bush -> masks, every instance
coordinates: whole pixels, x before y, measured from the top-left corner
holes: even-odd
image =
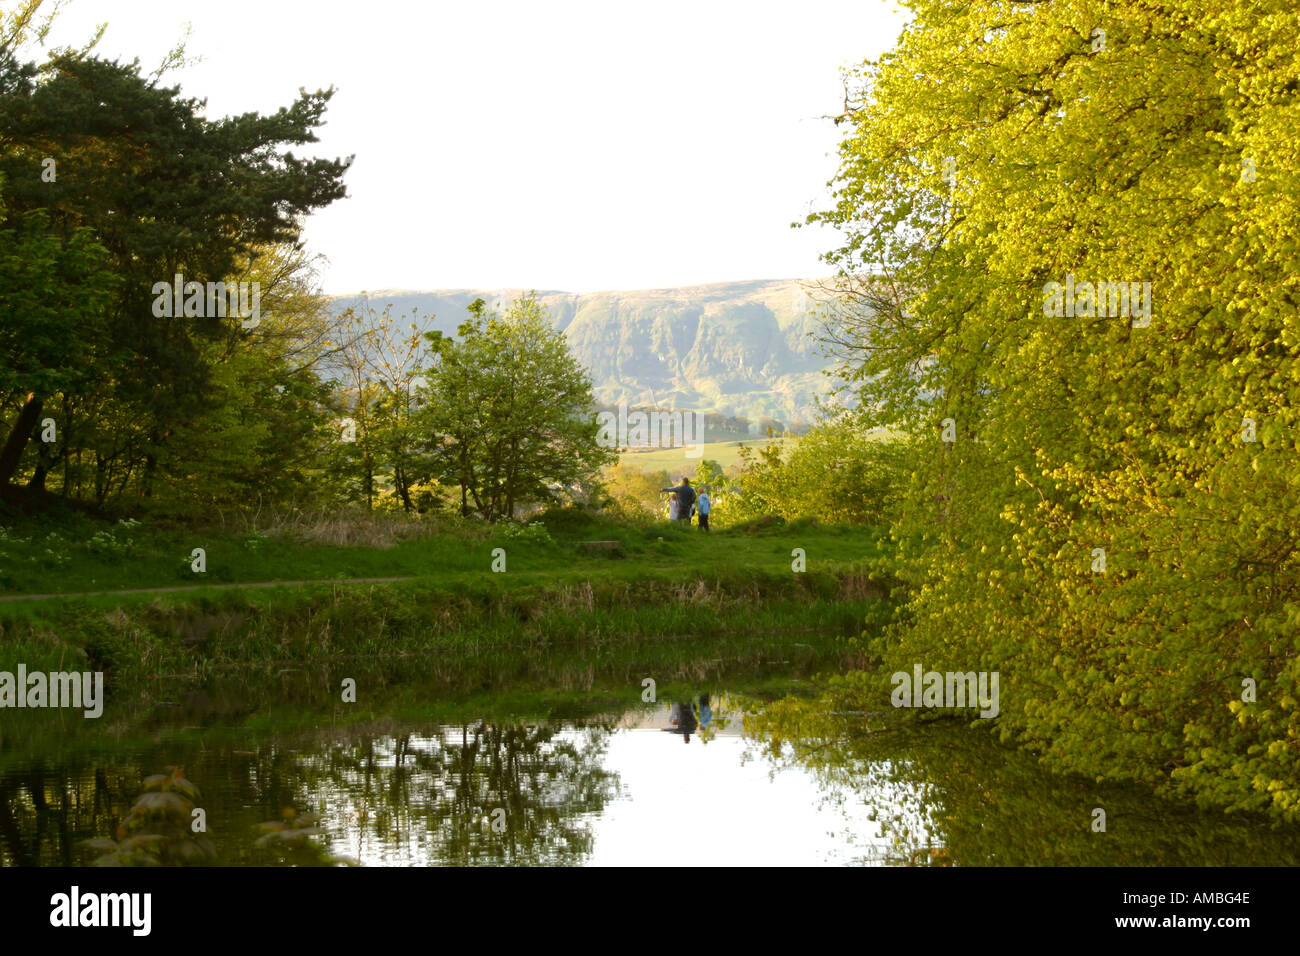
[[[572,506],[553,506],[547,508],[534,517],[534,521],[542,524],[550,533],[570,536],[576,536],[601,527],[601,522],[587,510]]]
[[[550,545],[555,544],[545,524],[540,521],[533,521],[525,523],[516,523],[508,519],[502,519],[493,526],[492,537],[499,540]]]
[[[850,417],[818,426],[796,442],[771,442],[756,452],[742,448],[742,469],[733,484],[715,498],[716,509],[730,526],[765,516],[779,516],[787,520],[811,517],[828,524],[886,524],[897,511],[905,478],[906,446],[883,433],[873,434],[858,426]]]

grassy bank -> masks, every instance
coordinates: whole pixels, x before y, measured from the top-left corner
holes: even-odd
[[[0,521],[0,595],[55,594],[263,582],[409,576],[452,582],[458,587],[487,575],[504,582],[542,581],[577,571],[599,577],[620,576],[628,580],[659,570],[705,573],[724,568],[791,573],[792,549],[803,548],[808,570],[834,569],[878,555],[878,537],[871,529],[820,526],[810,521],[707,534],[663,521],[643,526],[596,519],[577,512],[559,510],[526,525],[491,524],[449,516],[413,520],[400,516],[291,516],[251,526],[220,525],[194,526],[165,521],[105,520],[69,512],[32,521]],[[613,550],[592,550],[583,545],[590,541],[615,542]],[[195,570],[195,548],[203,551],[203,571]]]
[[[562,513],[522,529],[433,522],[423,528],[408,522],[256,534],[260,543],[245,562],[209,561],[236,586],[163,593],[74,595],[0,603],[0,670],[103,670],[112,702],[136,710],[160,701],[179,705],[199,693],[221,712],[253,713],[252,700],[315,711],[337,698],[342,677],[359,679],[359,700],[412,671],[423,675],[418,697],[426,711],[430,701],[528,684],[546,692],[591,689],[597,682],[705,677],[719,666],[751,666],[820,649],[887,615],[884,587],[863,572],[863,556],[874,554],[875,538],[868,530],[777,524],[712,536],[665,525],[637,529]],[[54,570],[29,561],[24,586],[68,593],[114,581],[133,586],[170,586],[168,555],[192,529],[127,525],[131,556],[95,559],[92,550]],[[381,584],[338,581],[334,576],[360,573],[410,576]],[[313,577],[321,579],[269,588],[240,587],[239,582]],[[246,530],[205,531],[208,539],[234,546]],[[591,539],[617,542],[612,550],[590,551],[581,544]],[[806,555],[807,571],[793,571],[791,553],[797,547]],[[496,549],[507,557],[505,572],[491,571]],[[854,662],[842,654],[832,660],[836,669]],[[39,532],[31,528],[10,533],[10,539]],[[239,691],[212,690],[214,680]]]
[[[595,573],[576,568],[548,577],[480,574],[443,581],[422,579],[379,585],[325,583],[264,590],[209,591],[17,602],[0,607],[0,664],[24,661],[30,667],[90,667],[131,679],[266,662],[288,663],[380,656],[480,653],[487,648],[508,648],[546,654],[559,647],[576,648],[595,658],[612,646],[687,635],[702,639],[770,633],[855,632],[866,615],[883,612],[874,584],[851,569],[794,574],[743,568],[704,572],[625,567]]]

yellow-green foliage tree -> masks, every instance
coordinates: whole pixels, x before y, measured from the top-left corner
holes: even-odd
[[[885,524],[896,505],[906,455],[903,443],[887,440],[884,435],[868,433],[854,417],[845,416],[816,426],[798,440],[774,441],[757,450],[742,448],[742,469],[723,496],[730,523],[776,515],[789,521],[809,516],[827,524]]]
[[[647,523],[665,519],[665,514],[662,506],[665,496],[660,490],[673,482],[666,470],[644,471],[631,464],[619,461],[607,467],[603,474],[604,486],[617,514],[639,523]]]
[[[911,0],[914,17],[894,51],[858,70],[862,106],[849,112],[833,208],[815,217],[846,229],[849,241],[831,257],[875,314],[860,327],[852,376],[868,414],[911,435],[919,449],[895,535],[910,595],[902,623],[878,643],[885,669],[1000,670],[1003,733],[1040,747],[1052,763],[1101,777],[1127,777],[1180,786],[1211,802],[1300,818],[1300,618],[1298,393],[1297,246],[1300,241],[1300,8],[1288,0],[1252,3],[1166,2],[953,3]],[[1135,293],[1126,305],[1114,289],[1089,302],[1097,282],[1122,282]]]

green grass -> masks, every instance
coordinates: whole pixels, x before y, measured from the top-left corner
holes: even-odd
[[[863,561],[878,555],[878,536],[869,528],[820,527],[808,522],[776,526],[758,533],[719,530],[709,534],[667,523],[638,527],[593,519],[578,513],[561,511],[543,518],[546,533],[513,538],[505,529],[474,525],[429,523],[427,532],[383,546],[342,545],[314,542],[292,534],[268,537],[224,531],[144,523],[131,527],[83,518],[58,524],[38,523],[0,528],[0,595],[52,594],[281,581],[329,581],[337,579],[410,576],[458,587],[486,578],[504,587],[590,577],[630,580],[659,571],[706,573],[718,569],[741,568],[790,574],[792,548],[805,549],[809,571]],[[583,551],[581,541],[614,540],[620,544],[615,554]],[[193,548],[205,549],[206,571],[198,574],[190,567]],[[504,551],[506,573],[492,572],[496,549]],[[0,604],[10,610],[18,601]]]
[[[492,575],[446,581],[423,579],[385,584],[300,584],[273,590],[200,591],[179,594],[102,596],[0,604],[0,664],[24,659],[30,668],[86,660],[105,669],[145,673],[183,673],[200,662],[218,666],[266,661],[295,662],[352,656],[482,652],[490,648],[526,648],[539,652],[566,645],[589,645],[590,654],[599,655],[604,647],[662,636],[713,636],[832,629],[850,634],[879,595],[861,575],[820,572],[793,574],[744,568],[719,570],[709,574],[663,570],[637,574],[592,574],[573,569],[553,577]]]

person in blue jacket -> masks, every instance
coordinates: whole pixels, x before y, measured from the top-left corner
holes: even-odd
[[[709,516],[712,504],[707,487],[703,487],[700,492],[696,500],[696,508],[699,518],[699,528],[705,532],[709,532]]]

